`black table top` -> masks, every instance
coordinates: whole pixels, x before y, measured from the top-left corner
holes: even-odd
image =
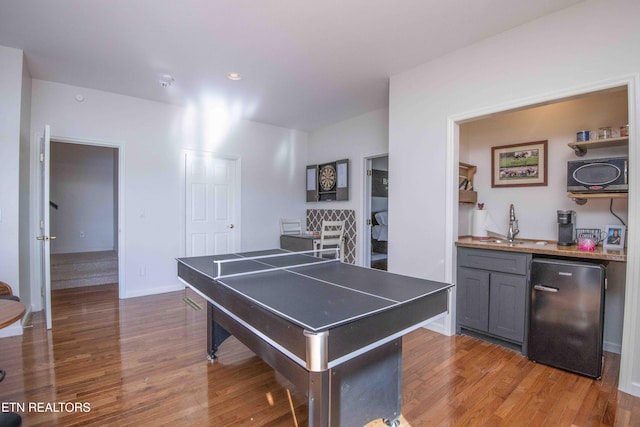
[[[409,277],[373,269],[369,269],[335,261],[328,261],[306,254],[291,253],[281,250],[271,250],[234,254],[183,258],[177,259],[180,263],[206,276],[272,312],[308,330],[315,332],[326,330],[373,314],[449,288],[450,284]],[[219,268],[215,261],[234,259],[242,262],[222,263],[220,278],[217,272]],[[278,255],[273,257],[243,260],[249,257],[261,257],[266,255]]]

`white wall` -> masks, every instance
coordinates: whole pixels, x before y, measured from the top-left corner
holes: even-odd
[[[51,244],[51,253],[71,253],[116,250],[114,239],[114,230],[117,217],[114,210],[116,192],[114,192],[115,166],[114,148],[52,142],[50,164],[50,198],[59,208],[50,210],[51,232],[56,238]]]
[[[628,123],[627,95],[626,90],[596,94],[583,98],[493,116],[488,118],[466,123],[460,126],[460,160],[478,166],[473,185],[478,193],[478,202],[485,202],[485,207],[505,236],[508,228],[508,207],[513,202],[519,222],[520,233],[517,237],[541,240],[557,240],[557,209],[576,210],[577,228],[598,228],[604,230],[607,224],[619,224],[618,220],[609,212],[610,199],[590,200],[587,204],[580,206],[567,197],[566,184],[567,161],[612,156],[627,155],[627,147],[590,149],[584,157],[577,157],[567,143],[576,141],[576,131],[583,129],[596,129],[600,126],[611,125],[616,129]],[[536,141],[547,140],[548,186],[491,188],[491,147]],[[460,205],[460,235],[471,235],[469,224],[472,205]],[[627,223],[627,199],[614,199],[613,210]]]
[[[0,46],[0,280],[10,284],[15,294],[20,295],[19,254],[19,170],[21,108],[23,65],[23,58],[22,51]],[[8,331],[3,331],[2,336],[21,334],[21,330],[15,323]]]
[[[362,255],[363,205],[364,179],[366,171],[364,169],[364,158],[388,153],[388,109],[381,109],[323,128],[314,130],[309,136],[307,164],[320,164],[346,158],[349,158],[349,201],[336,201],[307,203],[307,209],[349,209],[355,211],[357,233],[356,242],[356,263],[362,265]],[[391,169],[390,174],[395,173]]]
[[[280,216],[304,214],[304,168],[307,158],[305,133],[247,121],[234,122],[221,110],[204,112],[195,108],[173,106],[105,92],[33,79],[32,131],[39,134],[46,123],[50,125],[53,140],[90,140],[119,145],[124,152],[123,171],[124,180],[123,203],[124,220],[121,224],[125,265],[124,272],[126,291],[122,298],[182,289],[176,277],[176,257],[184,255],[184,149],[201,150],[240,158],[241,168],[241,250],[278,247]],[[74,100],[75,94],[82,94],[85,100],[81,103]]]
[[[578,92],[580,87],[631,77],[637,82],[637,74],[640,69],[640,57],[633,54],[640,48],[640,27],[636,24],[640,12],[640,2],[629,0],[588,1],[460,50],[411,70],[392,77],[390,87],[390,115],[389,132],[390,170],[394,172],[390,197],[390,211],[403,213],[390,217],[389,268],[393,271],[438,280],[453,279],[453,240],[457,225],[457,207],[448,195],[452,192],[444,183],[449,182],[454,186],[457,147],[448,145],[448,140],[455,137],[455,127],[449,125],[449,117],[463,117],[471,112],[486,113],[522,106],[571,91]],[[640,269],[635,252],[640,239],[631,231],[629,241],[625,320],[620,385],[623,390],[640,395],[640,332],[637,309],[640,305],[640,293],[634,280]],[[630,162],[639,162],[634,144],[639,135],[636,126],[637,118],[632,110],[630,120],[631,131]],[[630,231],[637,222],[638,197],[630,191],[629,205]],[[423,197],[412,197],[417,185],[424,185]],[[615,19],[601,19],[611,14],[616,10]],[[631,168],[631,187],[636,172]],[[637,94],[632,93],[634,104],[638,103]]]
[[[20,278],[19,293],[21,300],[27,308],[27,314],[31,309],[31,253],[41,243],[34,239],[30,227],[31,210],[30,206],[31,196],[30,161],[31,138],[30,127],[31,103],[31,77],[23,56],[22,85],[20,131],[20,148],[19,161],[20,165],[19,180],[19,210],[20,214],[19,225],[19,270]]]

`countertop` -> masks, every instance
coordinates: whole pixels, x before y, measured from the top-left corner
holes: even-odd
[[[626,262],[626,248],[623,250],[617,250],[605,249],[599,244],[594,251],[586,251],[578,250],[577,245],[567,246],[558,246],[556,241],[544,241],[546,245],[536,244],[541,240],[519,239],[516,240],[524,242],[520,244],[510,244],[490,242],[479,240],[475,240],[468,236],[460,236],[455,246],[465,247],[529,253],[568,257],[594,259]]]

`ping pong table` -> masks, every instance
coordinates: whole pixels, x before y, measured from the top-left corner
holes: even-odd
[[[276,249],[272,250],[178,259],[178,277],[197,293],[207,300],[208,328],[207,354],[214,361],[219,346],[231,334],[308,396],[310,426],[361,426],[373,420],[382,418],[390,425],[397,425],[401,412],[402,336],[448,311],[450,285],[361,267],[322,257],[317,251],[293,252]]]

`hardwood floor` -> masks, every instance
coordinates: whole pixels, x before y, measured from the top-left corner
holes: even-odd
[[[222,345],[217,364],[205,359],[206,333],[205,302],[192,291],[118,300],[116,284],[83,288],[57,290],[53,294],[53,331],[44,329],[42,312],[34,314],[32,328],[25,329],[23,337],[0,338],[0,367],[8,372],[0,387],[0,399],[4,410],[13,408],[22,414],[24,426],[81,425],[156,426],[207,425],[294,426],[292,406],[299,426],[307,425],[305,397],[293,390],[291,406],[287,391],[287,382],[232,337]],[[445,337],[426,330],[418,330],[404,338],[403,375],[403,426],[640,426],[640,399],[617,391],[618,355],[607,353],[603,380],[596,381],[531,362],[515,352],[468,337]],[[182,301],[186,295],[202,306],[203,310],[196,311]]]

